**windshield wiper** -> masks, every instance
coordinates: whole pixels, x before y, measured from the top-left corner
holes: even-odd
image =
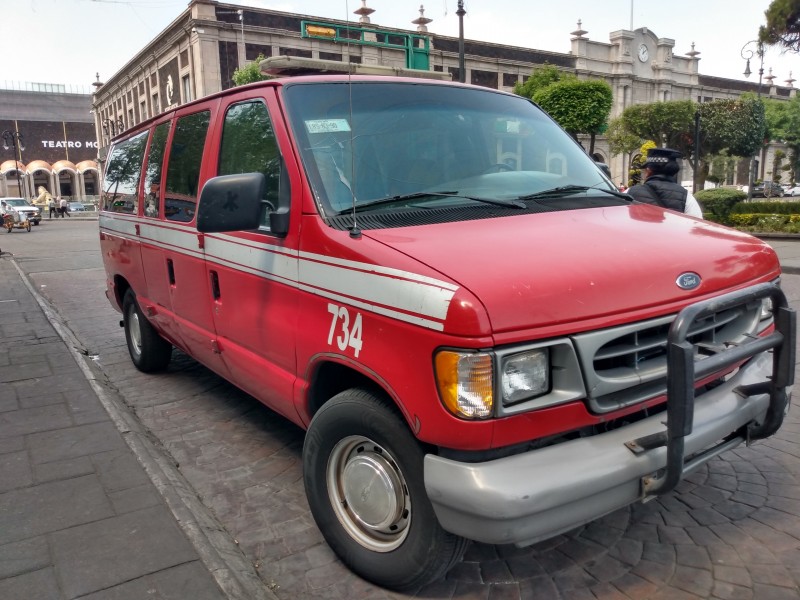
[[[524,201],[566,195],[589,191],[596,191],[601,192],[630,201],[632,201],[631,196],[621,192],[604,188],[599,188],[591,186],[567,185],[549,189],[534,193],[517,197],[517,200]]]
[[[389,197],[358,204],[357,203],[354,210],[357,212],[374,208],[378,206],[422,198],[453,197],[504,207],[515,208],[526,208],[526,205],[518,199],[516,200],[508,200],[478,197],[462,194],[456,191],[432,191],[430,192],[417,192]],[[349,208],[340,211],[336,214],[346,214],[352,212],[354,208]]]

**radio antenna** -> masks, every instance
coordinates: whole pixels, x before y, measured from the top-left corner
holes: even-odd
[[[356,183],[355,172],[354,133],[352,83],[352,63],[350,62],[351,42],[349,1],[345,0],[345,4],[347,15],[347,47],[348,63],[347,68],[348,80],[350,135],[350,151],[351,155],[350,164],[350,180],[352,184],[349,188],[351,196],[353,224],[349,232],[351,238],[357,239],[361,237],[361,232],[357,225],[356,196],[354,188]]]

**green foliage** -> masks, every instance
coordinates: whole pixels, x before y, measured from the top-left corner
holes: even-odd
[[[660,102],[645,104],[636,104],[627,108],[620,116],[624,124],[624,129],[630,134],[637,136],[642,140],[654,140],[658,146],[665,146],[676,149],[688,156],[694,128],[694,115],[696,108],[695,102],[687,100]]]
[[[261,74],[260,68],[260,64],[265,58],[263,54],[259,54],[259,56],[252,62],[241,68],[237,68],[234,72],[232,78],[236,86],[246,85],[247,84],[270,79],[270,76]]]
[[[759,41],[771,45],[779,45],[791,51],[800,52],[800,0],[773,0],[765,12],[766,20],[766,25],[762,25],[759,30]]]
[[[575,78],[567,78],[552,84],[535,92],[533,99],[539,105],[567,131],[572,134],[583,133],[597,133],[600,128],[606,124],[613,102],[613,97],[611,87],[607,82],[599,80],[582,81]]]
[[[552,84],[567,79],[575,79],[575,75],[560,71],[553,65],[546,64],[544,66],[532,70],[531,75],[522,83],[517,82],[514,86],[513,93],[532,99],[536,92],[547,87]]]
[[[610,121],[606,134],[606,137],[609,144],[609,148],[612,154],[615,155],[626,153],[632,153],[638,149],[642,141],[640,137],[626,128],[624,121],[620,118],[616,118]]]
[[[767,129],[769,139],[784,142],[790,149],[787,164],[788,169],[781,168],[788,171],[788,181],[793,182],[798,179],[798,157],[800,157],[800,97],[796,96],[788,101],[769,100],[765,101]]]
[[[769,214],[741,214],[737,215],[733,215],[733,226],[739,229],[747,231],[765,233],[769,232],[776,233],[790,233],[795,234],[800,233],[800,214],[787,215]]]
[[[701,190],[694,194],[704,213],[709,213],[711,220],[724,224],[731,224],[730,216],[733,211],[734,207],[739,205],[742,201],[746,199],[746,194],[738,190],[726,188],[715,188],[717,189]]]
[[[709,167],[708,171],[709,175],[706,177],[706,181],[711,181],[715,183],[724,183],[733,179],[736,169],[737,159],[720,154],[705,159]]]
[[[772,202],[766,201],[759,201],[755,202],[743,202],[735,204],[731,211],[732,213],[765,214],[800,214],[800,202],[790,202],[776,201]]]
[[[765,107],[762,101],[751,94],[744,94],[739,99],[733,100],[728,99],[698,104],[701,121],[701,155],[722,154],[745,157],[755,154],[763,145],[767,128],[766,124]]]

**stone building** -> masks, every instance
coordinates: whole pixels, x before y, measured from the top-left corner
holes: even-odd
[[[347,70],[348,63],[418,70],[459,79],[459,39],[428,32],[422,7],[418,18],[409,21],[416,29],[405,30],[385,28],[371,23],[373,10],[363,0],[352,21],[347,22],[222,3],[214,0],[193,0],[174,21],[105,83],[97,82],[93,102],[95,125],[102,155],[112,136],[156,114],[190,100],[231,87],[234,70],[261,55],[279,61],[276,57],[288,57],[291,63],[322,65],[328,70]],[[465,81],[507,91],[541,65],[552,64],[581,78],[603,78],[612,86],[614,97],[612,119],[632,104],[668,100],[689,99],[701,102],[737,97],[745,91],[760,92],[765,97],[787,99],[797,94],[791,78],[784,87],[776,85],[771,75],[760,84],[699,74],[699,52],[693,46],[684,54],[677,52],[674,39],[659,37],[647,28],[611,32],[608,43],[591,40],[579,22],[571,37],[571,52],[558,53],[465,39]],[[632,156],[611,156],[605,141],[601,138],[595,148],[595,158],[610,165],[615,180],[623,180]],[[736,183],[747,183],[747,167],[745,163],[736,175]],[[760,177],[768,176],[769,154],[760,170]]]
[[[87,93],[74,93],[63,85],[29,84],[21,89],[0,89],[0,129],[3,145],[0,151],[0,196],[35,198],[42,187],[54,196],[60,195],[72,200],[92,202],[99,193],[99,174],[96,159],[98,147],[95,126],[91,111],[92,96]]]

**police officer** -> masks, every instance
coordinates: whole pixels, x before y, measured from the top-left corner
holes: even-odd
[[[653,148],[648,151],[644,166],[645,182],[632,187],[626,192],[640,202],[656,205],[695,217],[702,218],[702,211],[697,201],[692,194],[677,182],[677,175],[680,170],[678,159],[682,158],[682,154],[675,150],[667,148]]]

